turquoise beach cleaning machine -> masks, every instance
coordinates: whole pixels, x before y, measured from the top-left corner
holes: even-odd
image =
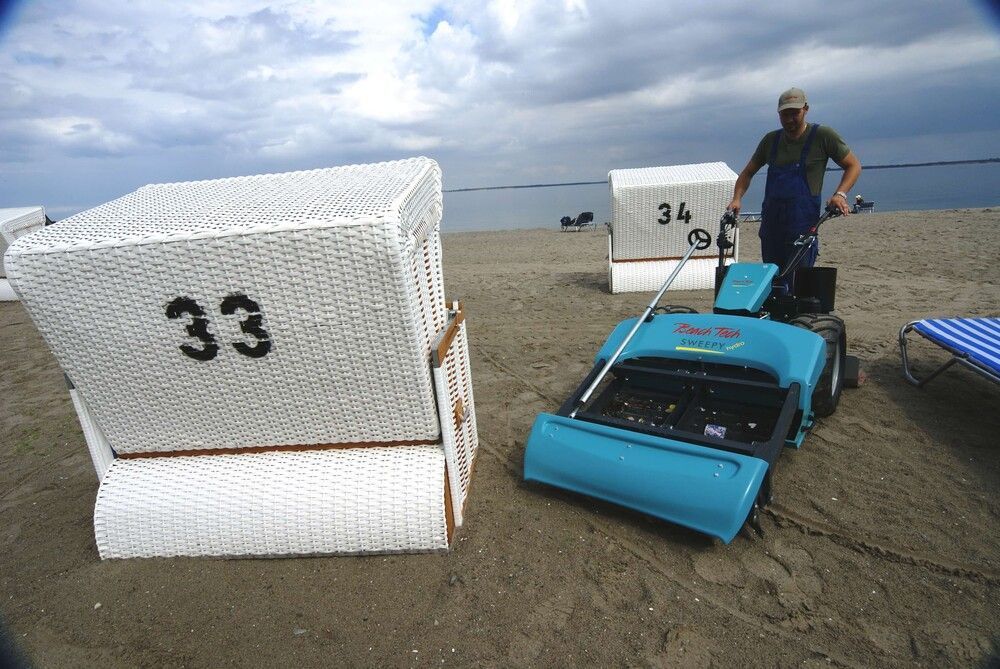
[[[760,531],[757,512],[770,501],[772,473],[777,458],[786,445],[799,447],[817,417],[834,413],[844,384],[856,385],[857,359],[847,356],[844,322],[832,315],[836,269],[798,267],[817,239],[818,226],[840,212],[829,208],[819,222],[795,241],[796,251],[780,274],[775,264],[725,263],[725,254],[732,246],[727,234],[739,225],[731,211],[723,216],[716,242],[720,252],[713,314],[699,314],[686,307],[656,307],[692,252],[710,247],[710,234],[697,228],[687,237],[691,246],[641,316],[619,323],[597,353],[594,368],[556,414],[539,414],[526,444],[524,478],[612,502],[730,542],[746,523]]]

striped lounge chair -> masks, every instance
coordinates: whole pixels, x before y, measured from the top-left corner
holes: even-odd
[[[933,318],[910,322],[901,328],[899,338],[904,377],[911,383],[919,387],[923,386],[952,365],[957,362],[995,382],[1000,383],[1000,317],[981,318]],[[911,330],[951,353],[952,357],[923,379],[915,378],[909,367],[906,336]]]

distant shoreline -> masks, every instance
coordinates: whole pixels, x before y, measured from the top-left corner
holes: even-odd
[[[572,186],[595,185],[607,183],[606,180],[533,184],[492,186],[443,189],[443,193],[453,193],[495,190],[542,188]],[[874,165],[863,165],[864,170],[892,169],[918,167],[945,166],[971,164],[981,164],[1000,163],[1000,157],[992,158],[914,163]],[[825,171],[842,171],[838,166]]]
[[[479,229],[449,230],[444,224],[441,231],[441,235],[457,235],[498,234],[505,235],[509,233],[548,232],[570,235],[584,235],[596,232],[601,235],[606,235],[605,225],[602,221],[593,229],[589,229],[573,231],[563,231],[558,223],[554,226],[541,226],[518,228],[501,228]],[[906,214],[917,215],[924,212],[931,212],[982,213],[996,211],[1000,211],[1000,202],[993,205],[978,207],[946,207],[938,209],[932,209],[924,208],[908,210],[895,209],[891,210],[877,211],[870,214],[851,214],[851,216],[874,217],[892,214]],[[745,225],[759,225],[759,222],[741,222],[741,228]]]
[[[971,164],[981,164],[1000,163],[1000,158],[989,158],[987,159],[959,160],[955,161],[942,161],[918,163],[889,164],[881,165],[864,165],[862,169],[866,170],[889,169],[919,167],[944,166]],[[832,167],[825,171],[841,171],[840,167]]]

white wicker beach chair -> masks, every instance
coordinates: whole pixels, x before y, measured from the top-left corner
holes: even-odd
[[[455,527],[460,526],[478,440],[462,305],[444,300],[439,229],[442,209],[440,169],[433,160],[418,158],[403,161],[197,182],[152,185],[67,219],[11,246],[7,256],[11,282],[66,373],[100,482],[95,514],[96,541],[102,557],[194,555],[237,556],[419,551],[448,548]]]
[[[3,259],[7,248],[13,241],[22,236],[41,229],[45,226],[46,216],[43,207],[0,208],[0,301],[13,301],[17,298],[6,277],[6,271]]]
[[[723,162],[690,165],[612,170],[609,174],[612,210],[612,219],[609,231],[609,285],[613,293],[658,290],[691,245],[687,237],[694,228],[706,229],[713,240],[718,231],[718,222],[731,198],[737,175]],[[706,289],[714,286],[718,255],[713,243],[710,249],[694,254],[674,281],[673,289]],[[738,260],[738,233],[734,238],[732,257],[727,259],[727,264]]]

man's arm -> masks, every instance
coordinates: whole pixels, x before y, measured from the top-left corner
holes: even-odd
[[[843,175],[837,189],[837,193],[844,193],[843,197],[837,194],[833,195],[827,202],[827,206],[833,206],[840,210],[843,215],[847,215],[850,212],[846,195],[855,184],[862,170],[861,162],[850,150],[845,157],[838,161],[834,161],[843,169]]]
[[[764,164],[758,162],[752,157],[739,175],[735,183],[733,197],[726,209],[738,215],[741,209],[741,200],[743,196],[749,188],[752,178]],[[860,172],[860,166],[858,171]]]

